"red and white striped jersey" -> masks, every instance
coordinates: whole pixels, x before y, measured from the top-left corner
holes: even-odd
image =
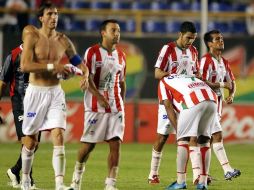
[[[218,60],[209,53],[207,53],[201,58],[200,63],[200,72],[204,81],[205,80],[215,83],[216,82],[229,82],[235,80],[235,78],[230,68],[228,61],[222,57],[222,59],[220,60]],[[218,88],[220,89],[216,90],[215,91],[218,96],[222,96],[223,94],[223,93],[222,89]]]
[[[201,58],[200,65],[200,72],[204,81],[205,80],[215,83],[216,82],[228,82],[236,80],[230,68],[228,61],[222,57],[223,58],[219,61],[209,53],[207,53]],[[220,116],[222,113],[222,104],[224,97],[223,89],[219,88],[215,90],[214,90],[218,96],[218,106],[217,110]]]
[[[110,53],[105,49],[98,44],[88,48],[85,53],[84,60],[89,70],[89,73],[94,75],[94,83],[99,92],[107,99],[110,105],[110,109],[106,109],[99,104],[96,97],[87,89],[84,95],[84,99],[85,111],[100,112],[104,113],[105,112],[109,113],[112,112],[118,112],[124,110],[123,100],[120,93],[121,93],[120,82],[125,80],[126,70],[126,59],[125,55],[121,50],[117,49]]]
[[[162,71],[169,72],[169,74],[178,74],[192,75],[199,71],[198,52],[195,47],[191,45],[190,47],[185,50],[182,49],[177,46],[175,42],[171,42],[165,45],[164,45],[160,51],[158,58],[156,62],[155,67],[161,69]]]
[[[158,94],[159,100],[163,100],[167,99],[171,100],[176,111],[180,112],[181,111],[185,109],[188,109],[198,104],[203,101],[212,101],[216,102],[217,98],[216,94],[205,82],[198,79],[192,76],[182,75],[173,75],[165,77],[159,82]]]

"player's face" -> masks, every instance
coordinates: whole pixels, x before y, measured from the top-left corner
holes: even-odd
[[[51,9],[46,9],[45,8],[44,13],[42,17],[40,17],[41,23],[42,21],[42,26],[44,26],[50,29],[55,29],[57,27],[58,17],[58,12],[56,8],[49,8]]]
[[[114,44],[118,44],[120,40],[120,26],[118,24],[114,23],[108,23],[106,26],[105,30],[103,31],[102,32],[103,40],[105,40],[110,43]]]
[[[220,34],[213,34],[211,35],[213,40],[212,40],[210,49],[212,48],[216,50],[220,50],[220,51],[224,50],[224,40],[222,34],[218,33]]]
[[[182,33],[180,34],[180,38],[181,48],[187,48],[191,45],[192,45],[195,40],[197,36],[197,33],[187,32],[186,33]]]

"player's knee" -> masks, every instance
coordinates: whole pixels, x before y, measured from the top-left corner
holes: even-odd
[[[220,142],[221,142],[223,138],[222,137],[222,132],[220,131],[218,132],[217,132],[212,135],[213,141],[213,143]]]
[[[204,144],[210,142],[210,138],[208,136],[204,136],[202,135],[200,136],[199,136],[198,140],[198,144]]]
[[[160,135],[159,138],[159,143],[162,147],[166,142],[167,140],[169,135]]]

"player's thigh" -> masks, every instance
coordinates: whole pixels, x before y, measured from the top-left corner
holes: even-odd
[[[106,133],[108,126],[109,113],[105,113],[89,112],[85,112],[84,117],[84,127],[82,136],[80,140],[81,142],[85,142],[94,143],[101,142],[105,140]]]
[[[125,116],[124,112],[118,112],[116,113],[110,113],[110,115],[108,125],[106,132],[105,140],[109,140],[115,137],[119,137],[122,141],[123,139],[124,132],[125,126]]]

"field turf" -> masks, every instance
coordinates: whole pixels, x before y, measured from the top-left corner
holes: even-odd
[[[151,185],[147,183],[147,177],[149,172],[152,146],[151,144],[123,144],[121,158],[119,174],[117,184],[118,190],[163,190],[170,183],[176,179],[176,149],[175,145],[166,145],[163,153],[163,157],[160,170],[161,182],[159,185]],[[212,160],[210,173],[214,179],[212,183],[209,187],[210,190],[250,190],[254,189],[254,144],[231,144],[226,146],[227,153],[230,160],[231,165],[241,170],[243,174],[238,178],[234,179],[231,181],[225,181],[223,177],[223,171],[214,154],[212,154]],[[83,177],[82,190],[103,190],[105,177],[107,173],[106,167],[108,146],[106,144],[98,144],[92,153],[86,167],[86,172]],[[42,189],[47,190],[54,189],[54,176],[51,162],[52,154],[52,145],[45,143],[46,144],[41,144],[34,161],[34,176],[37,186]],[[20,145],[16,143],[12,143],[10,144],[0,144],[0,190],[8,190],[12,189],[7,184],[9,180],[6,174],[7,169],[15,163],[19,153]],[[79,144],[70,144],[66,143],[66,151],[67,163],[65,181],[66,185],[70,184],[76,156]],[[194,190],[195,188],[192,184],[192,173],[189,162],[188,167],[187,182],[189,190]]]

